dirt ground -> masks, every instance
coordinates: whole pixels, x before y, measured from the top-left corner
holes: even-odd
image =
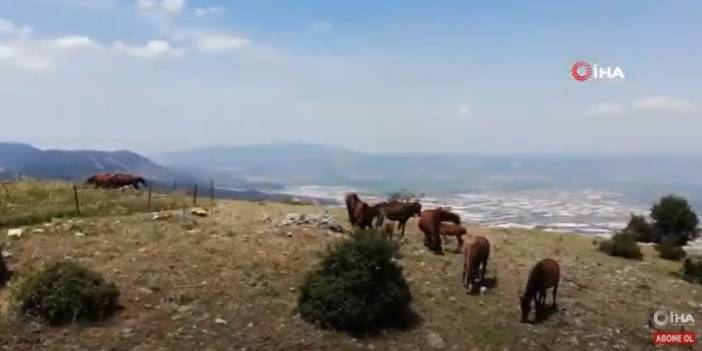
[[[469,227],[470,234],[487,236],[492,246],[488,275],[497,275],[498,286],[480,295],[468,295],[461,284],[462,256],[451,252],[456,242],[450,237],[445,255],[439,257],[425,250],[414,219],[409,222],[400,260],[413,295],[413,308],[421,318],[420,324],[410,331],[388,331],[377,336],[357,339],[340,332],[320,330],[301,320],[295,312],[298,289],[308,271],[313,268],[327,245],[344,237],[310,225],[275,226],[288,213],[321,214],[329,210],[336,220],[346,226],[344,209],[267,203],[223,201],[206,217],[193,217],[186,211],[174,210],[170,218],[155,221],[152,214],[61,220],[26,228],[22,239],[6,239],[2,232],[8,265],[17,275],[0,293],[0,350],[413,350],[426,349],[469,350],[652,350],[648,321],[653,311],[664,309],[692,314],[698,323],[694,328],[699,337],[702,323],[702,286],[689,284],[670,273],[678,270],[681,264],[658,259],[650,247],[645,247],[645,260],[633,261],[607,256],[597,251],[592,237],[521,230]],[[16,319],[10,306],[10,294],[19,278],[57,259],[73,259],[101,273],[120,287],[123,310],[104,323],[53,328]],[[520,323],[518,296],[531,266],[545,256],[559,260],[562,273],[558,310],[546,322],[536,325]]]

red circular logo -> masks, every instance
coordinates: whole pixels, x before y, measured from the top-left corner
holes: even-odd
[[[574,78],[579,81],[585,81],[589,79],[592,75],[592,66],[588,62],[582,61],[578,61],[573,65],[571,69],[571,73]],[[581,67],[584,68],[584,72],[582,75],[580,72]]]

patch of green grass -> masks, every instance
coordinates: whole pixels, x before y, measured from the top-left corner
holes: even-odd
[[[77,215],[73,189],[73,184],[62,182],[36,181],[24,181],[20,182],[3,183],[4,187],[0,193],[0,228],[7,227],[30,225],[49,221],[53,218],[60,218],[73,217]],[[189,206],[189,199],[182,193],[163,194],[153,193],[150,207],[148,207],[148,198],[147,191],[95,189],[89,186],[78,186],[78,193],[81,216],[126,215],[134,213],[183,208]]]

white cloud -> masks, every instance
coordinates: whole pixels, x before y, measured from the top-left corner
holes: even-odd
[[[223,12],[222,8],[218,6],[212,6],[210,7],[200,8],[196,8],[194,12],[196,16],[201,17],[205,17],[219,14]]]
[[[159,12],[164,13],[170,15],[174,15],[180,13],[184,8],[186,4],[185,0],[138,0],[137,3],[138,8],[144,11],[155,12]]]
[[[143,46],[132,46],[120,41],[114,43],[112,47],[115,52],[141,58],[152,59],[163,57],[179,57],[183,52],[172,47],[168,41],[162,40],[151,40]]]
[[[639,109],[643,109],[660,110],[674,112],[686,112],[692,110],[693,104],[687,100],[676,98],[664,96],[655,96],[653,97],[649,97],[638,100],[633,103],[633,107]]]
[[[457,114],[461,117],[469,117],[472,112],[471,108],[469,106],[464,105],[459,107]]]
[[[609,116],[618,115],[624,112],[625,110],[624,106],[617,104],[601,104],[592,107],[586,110],[585,114],[589,116]]]
[[[25,48],[15,45],[12,46],[8,45],[0,45],[0,67],[38,72],[51,70],[56,67],[50,59],[37,55],[33,55]]]
[[[196,47],[199,51],[210,53],[236,50],[243,48],[251,44],[251,40],[243,37],[236,36],[225,34],[207,34],[202,36],[197,40]]]
[[[55,49],[64,50],[75,50],[96,48],[100,45],[89,38],[85,36],[79,36],[75,35],[73,36],[68,36],[56,39],[52,41],[50,46]]]
[[[17,26],[12,22],[8,20],[0,18],[0,35],[17,35],[25,37],[31,34],[32,28],[28,26]]]
[[[332,29],[333,25],[331,22],[327,21],[319,21],[312,24],[312,28],[317,31],[327,31]]]

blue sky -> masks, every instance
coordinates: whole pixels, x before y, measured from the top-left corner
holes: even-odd
[[[129,149],[151,153],[215,144],[239,144],[290,141],[334,144],[371,152],[578,153],[702,152],[702,83],[702,44],[702,3],[698,1],[595,1],[567,3],[556,1],[523,2],[431,1],[353,1],[93,0],[0,0],[0,72],[1,140],[26,141],[43,147]],[[579,60],[623,69],[624,80],[575,81],[570,75],[570,65]]]

